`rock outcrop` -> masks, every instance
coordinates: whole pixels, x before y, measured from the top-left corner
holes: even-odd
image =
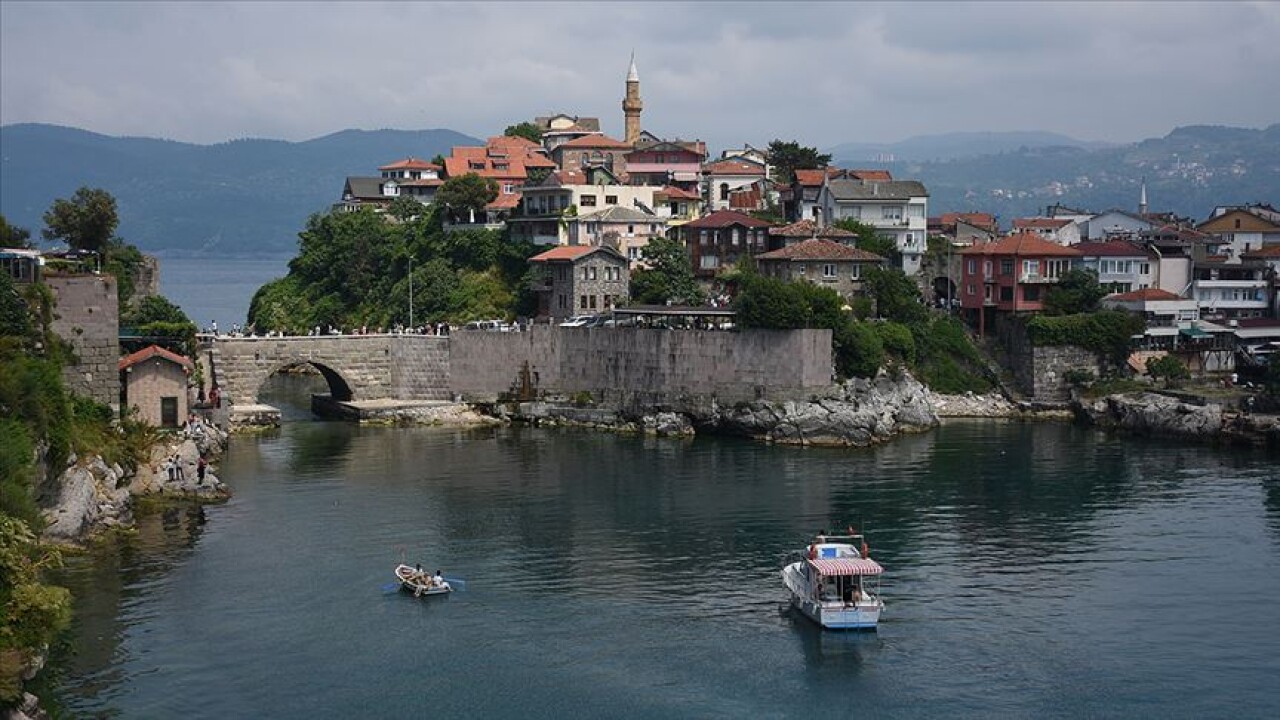
[[[1002,418],[1017,417],[1022,414],[1022,410],[998,392],[979,395],[969,392],[958,395],[945,395],[930,391],[929,396],[933,409],[939,418]]]
[[[208,466],[202,482],[198,475],[197,464],[201,456],[211,463],[224,451],[227,441],[226,433],[211,425],[200,424],[185,432],[153,446],[148,460],[130,473],[118,465],[108,466],[101,457],[78,458],[73,455],[62,472],[50,483],[43,513],[49,524],[42,535],[49,541],[62,544],[80,544],[96,533],[114,527],[127,526],[132,523],[134,498],[143,495],[155,495],[215,501],[229,498],[229,491]],[[176,458],[183,471],[170,473],[168,467],[171,458]]]
[[[1195,405],[1156,393],[1142,392],[1107,396],[1094,401],[1078,404],[1078,412],[1092,424],[1144,435],[1211,438],[1218,437],[1224,428],[1223,407],[1218,404]]]

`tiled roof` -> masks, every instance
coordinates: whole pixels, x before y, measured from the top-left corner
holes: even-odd
[[[557,115],[536,117],[533,122],[543,128],[544,132],[556,133],[557,132],[599,132],[600,128],[598,117],[569,116],[564,114]],[[552,130],[550,127],[552,121],[562,117],[572,120],[574,124],[569,128]]]
[[[742,175],[765,176],[765,167],[756,163],[733,158],[712,162],[704,166],[704,171],[711,175]]]
[[[1072,221],[1064,219],[1040,218],[1018,218],[1013,220],[1012,224],[1014,229],[1052,229],[1056,230],[1071,224]]]
[[[820,228],[813,220],[806,219],[783,226],[770,228],[769,235],[777,237],[800,237],[804,238],[817,237],[856,237],[855,233],[836,227],[829,226]]]
[[[715,229],[727,227],[734,224],[739,224],[750,228],[771,227],[771,223],[742,213],[730,210],[720,210],[685,224],[681,227],[699,229]]]
[[[580,246],[558,246],[530,258],[529,262],[575,261],[596,252],[606,252],[622,258],[618,251],[608,246]]]
[[[801,242],[754,256],[760,260],[778,260],[841,261],[885,262],[885,258],[873,253],[834,241],[818,238],[811,238]]]
[[[994,228],[996,224],[995,218],[992,214],[976,212],[952,212],[941,215],[938,221],[942,225],[947,226],[954,225],[958,222],[964,222],[973,226],[988,229]]]
[[[828,182],[827,186],[836,200],[905,200],[915,197],[927,197],[928,193],[923,184],[917,181],[866,182],[861,180],[835,179]]]
[[[1274,244],[1272,245],[1267,245],[1242,253],[1241,258],[1262,259],[1280,259],[1280,244]]]
[[[834,167],[829,169],[798,169],[794,170],[794,175],[797,182],[803,186],[821,186],[829,174],[829,170],[834,170]]]
[[[154,357],[163,358],[188,369],[191,367],[191,361],[186,357],[170,351],[157,345],[153,345],[121,358],[118,363],[118,369],[122,371],[132,366]]]
[[[1185,300],[1185,298],[1168,291],[1158,288],[1146,288],[1138,290],[1111,295],[1106,298],[1107,300],[1131,302],[1136,301],[1148,302],[1155,301]]]
[[[576,218],[581,221],[624,222],[649,223],[665,223],[666,219],[634,209],[621,206],[614,206],[605,209],[580,215]]]
[[[1148,257],[1148,252],[1144,249],[1127,242],[1118,240],[1106,242],[1083,242],[1073,246],[1083,257]]]
[[[659,194],[664,195],[669,198],[691,200],[698,200],[702,198],[697,192],[689,191],[673,186],[667,186],[655,192],[655,195]]]
[[[555,163],[542,154],[541,147],[522,137],[492,137],[484,147],[456,146],[452,148],[450,156],[445,158],[445,174],[450,177],[457,177],[472,172],[484,177],[492,177],[498,179],[525,179],[529,168],[556,168]],[[507,163],[506,169],[495,168],[495,163]],[[482,167],[472,167],[473,163]]]
[[[1040,256],[1053,256],[1076,257],[1081,255],[1077,250],[1047,240],[1033,233],[1021,233],[1000,238],[990,243],[978,244],[960,251],[960,255],[1013,255],[1025,257]]]
[[[382,194],[382,178],[354,177],[347,177],[345,183],[344,196],[348,190],[354,199],[369,200],[390,200]]]
[[[517,207],[521,198],[521,193],[502,193],[500,192],[494,200],[486,205],[486,209],[493,210],[509,210]]]
[[[439,170],[440,166],[434,164],[411,156],[404,159],[379,167],[379,171],[404,170]]]
[[[593,148],[616,149],[631,149],[631,146],[624,142],[602,135],[588,135],[571,140],[560,145],[559,148]]]
[[[845,171],[847,175],[854,178],[866,181],[887,182],[893,181],[892,175],[888,170],[870,169],[857,169]]]

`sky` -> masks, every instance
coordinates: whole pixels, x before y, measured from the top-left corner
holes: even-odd
[[[622,135],[621,102],[630,53],[634,50],[645,105],[641,126],[661,137],[706,140],[713,150],[785,139],[825,149],[844,142],[893,142],[913,136],[963,131],[1042,130],[1086,140],[1124,142],[1165,135],[1179,125],[1208,124],[1260,128],[1280,121],[1280,2],[1002,2],[802,3],[764,2],[380,3],[300,2],[35,2],[0,0],[0,124],[42,121],[104,133],[211,143],[246,137],[303,140],[350,128],[451,129],[479,137],[500,134],[506,125],[558,112],[599,117],[607,135]]]

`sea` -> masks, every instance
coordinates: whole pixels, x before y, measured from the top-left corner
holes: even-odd
[[[1121,438],[1066,423],[947,421],[937,430],[866,449],[791,448],[720,437],[677,439],[518,426],[477,429],[368,427],[312,420],[306,409],[314,376],[275,377],[264,399],[287,410],[280,430],[234,439],[216,472],[234,494],[224,505],[155,507],[140,512],[137,530],[69,559],[57,577],[76,594],[74,627],[52,655],[50,698],[65,716],[104,718],[361,718],[446,716],[476,718],[1273,718],[1280,711],[1280,462],[1265,452]],[[789,608],[780,570],[817,531],[850,527],[867,534],[871,555],[884,566],[882,625],[874,632],[824,632]],[[224,323],[249,301],[229,294],[272,268],[230,262],[212,271],[177,267],[188,312]],[[402,561],[463,581],[453,595],[418,599],[394,589],[393,568]],[[227,285],[206,286],[204,277],[228,277]]]

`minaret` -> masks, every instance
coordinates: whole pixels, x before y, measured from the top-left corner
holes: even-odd
[[[639,140],[641,131],[640,116],[643,105],[640,97],[639,86],[639,79],[633,52],[626,80],[626,87],[625,96],[622,103],[625,119],[625,142],[630,145],[634,145]]]
[[[1143,178],[1141,184],[1139,207],[1139,216],[1146,216],[1148,209],[1147,190],[1146,192],[1145,178]]]

